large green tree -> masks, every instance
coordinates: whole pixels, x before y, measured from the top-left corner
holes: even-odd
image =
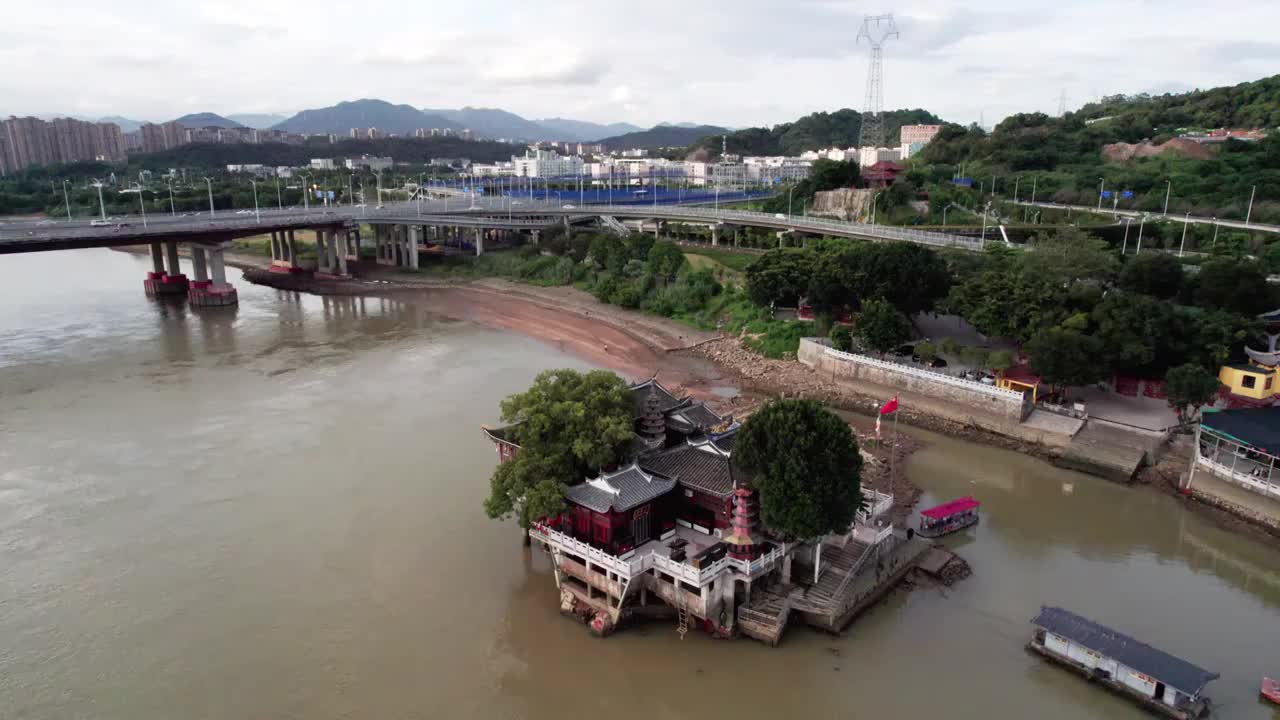
[[[687,262],[684,255],[676,245],[669,241],[658,241],[648,250],[647,265],[649,271],[662,280],[664,284],[674,280],[681,269]]]
[[[1207,309],[1219,309],[1249,315],[1253,315],[1274,309],[1276,300],[1273,292],[1260,265],[1253,261],[1240,261],[1232,258],[1216,257],[1203,263],[1196,277],[1194,296],[1196,304]]]
[[[767,252],[748,267],[746,285],[749,296],[756,304],[767,306],[772,303],[793,304],[806,292],[816,256],[812,252],[799,248],[781,248]]]
[[[515,516],[523,528],[539,518],[556,516],[564,507],[563,488],[598,472],[599,468],[617,462],[633,437],[633,402],[626,383],[614,373],[600,370],[583,373],[568,368],[541,372],[527,391],[510,396],[502,402],[502,420],[509,424],[520,449],[514,460],[499,465],[492,476],[490,496],[483,502],[486,513],[490,518],[503,519]]]
[[[900,345],[910,338],[911,327],[907,318],[886,300],[870,300],[862,304],[862,309],[857,317],[855,327],[858,335],[870,349],[877,351],[882,355]]]
[[[1030,251],[1023,253],[1020,258],[1024,271],[1057,284],[1069,286],[1082,281],[1105,284],[1113,278],[1119,266],[1117,254],[1107,243],[1075,227],[1068,226],[1037,235],[1032,241]]]
[[[1169,367],[1183,363],[1187,357],[1189,334],[1183,318],[1171,303],[1157,300],[1149,296],[1134,293],[1112,292],[1093,310],[1092,319],[1095,330],[1094,335],[1103,343],[1105,363],[1111,370],[1146,377],[1161,377]]]
[[[1119,276],[1119,284],[1124,290],[1153,296],[1162,299],[1169,299],[1177,296],[1183,284],[1183,266],[1170,254],[1155,252],[1149,252],[1129,259],[1125,264]]]
[[[1184,423],[1201,407],[1212,400],[1220,385],[1218,378],[1200,365],[1193,363],[1188,363],[1170,369],[1165,377],[1167,402],[1177,414],[1180,421]]]
[[[738,433],[734,453],[735,462],[752,475],[752,482],[759,493],[761,519],[766,526],[793,539],[813,539],[829,533],[847,530],[861,502],[860,479],[862,460],[856,441],[847,423],[814,400],[772,400],[747,419]]]
[[[1024,349],[1028,356],[1030,367],[1048,383],[1059,386],[1085,385],[1102,379],[1106,373],[1100,362],[1102,345],[1095,337],[1061,327],[1053,327],[1038,332],[1025,344]]]

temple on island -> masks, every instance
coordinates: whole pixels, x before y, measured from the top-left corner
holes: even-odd
[[[824,629],[837,630],[894,584],[911,568],[905,554],[919,550],[919,541],[901,543],[888,519],[892,496],[864,489],[864,504],[848,531],[805,543],[784,543],[762,526],[749,476],[735,465],[732,454],[739,423],[688,397],[677,396],[653,378],[630,386],[634,409],[634,434],[628,458],[618,467],[570,484],[565,493],[566,508],[559,517],[542,519],[531,528],[530,537],[550,553],[563,612],[583,617],[597,634],[606,635],[633,617],[673,617],[682,636],[693,626],[724,636],[740,633],[775,645],[793,613]],[[483,428],[504,463],[520,452],[514,427]]]

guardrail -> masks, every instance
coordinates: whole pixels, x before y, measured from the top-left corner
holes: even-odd
[[[1023,393],[1012,390],[1008,390],[979,382],[959,378],[943,373],[847,352],[837,350],[829,346],[821,345],[824,352],[837,358],[859,364],[866,365],[919,378],[951,385],[969,390],[975,390],[998,398],[1022,400]],[[805,337],[802,341],[813,342]]]

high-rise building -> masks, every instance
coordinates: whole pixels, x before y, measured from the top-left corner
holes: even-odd
[[[170,149],[186,142],[186,128],[181,124],[173,121],[160,124],[144,123],[141,128],[143,152],[151,153]]]
[[[900,130],[900,145],[910,145],[916,143],[928,143],[941,129],[942,125],[903,125]]]
[[[0,174],[10,174],[34,165],[45,165],[96,160],[117,161],[125,158],[124,140],[117,125],[110,123],[94,123],[68,118],[60,118],[47,122],[33,117],[21,118],[11,117],[0,123]]]

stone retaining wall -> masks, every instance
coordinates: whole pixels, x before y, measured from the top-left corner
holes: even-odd
[[[957,422],[976,425],[993,431],[1021,437],[1020,425],[1033,408],[1030,395],[961,379],[916,367],[838,351],[814,339],[806,338],[801,340],[796,359],[822,376],[853,385],[866,394],[890,397],[895,394],[909,394],[918,402],[927,402],[932,413]]]

